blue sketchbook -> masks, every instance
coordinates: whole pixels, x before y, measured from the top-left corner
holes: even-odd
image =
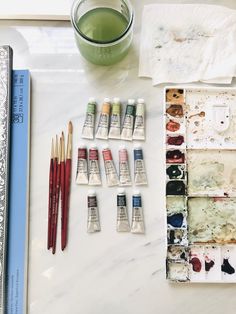
[[[8,224],[8,237],[7,270],[7,314],[22,314],[26,312],[27,282],[28,248],[28,218],[29,184],[29,161],[30,127],[30,75],[28,70],[14,70],[12,78],[12,96],[11,119],[11,147],[10,160],[9,193]]]

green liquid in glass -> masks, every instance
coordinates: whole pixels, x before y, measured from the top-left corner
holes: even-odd
[[[77,44],[80,50],[82,55],[88,60],[93,63],[103,65],[109,65],[119,61],[126,55],[131,42],[132,36],[132,32],[131,32],[117,43],[115,44],[111,42],[114,41],[121,37],[125,31],[128,25],[128,21],[120,12],[110,8],[101,7],[89,11],[82,16],[77,23],[77,25],[81,32],[88,38],[96,43],[95,45],[77,36]],[[102,44],[106,44],[106,46],[102,46]]]
[[[124,16],[119,12],[113,9],[109,8],[98,8],[87,12],[80,18],[78,22],[78,26],[81,32],[87,37],[97,42],[104,43],[110,42],[120,37],[124,32],[128,26],[128,22]]]

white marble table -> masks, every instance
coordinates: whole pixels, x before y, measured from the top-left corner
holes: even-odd
[[[75,46],[72,30],[68,22],[26,22],[10,21],[0,22],[0,44],[10,44],[14,50],[14,68],[29,68],[32,76],[32,131],[31,154],[29,258],[29,276],[28,313],[33,314],[154,314],[158,313],[173,314],[180,313],[187,314],[234,314],[236,306],[235,285],[201,285],[171,285],[165,279],[165,211],[164,206],[165,182],[162,116],[162,87],[152,87],[151,80],[138,79],[138,64],[141,12],[144,4],[155,2],[155,0],[133,0],[136,12],[136,22],[133,46],[128,56],[120,63],[112,67],[98,67],[87,63],[80,55]],[[84,118],[85,106],[90,96],[94,96],[101,102],[105,96],[111,97],[118,96],[122,99],[144,97],[147,103],[147,141],[143,144],[149,182],[148,188],[141,188],[144,206],[146,230],[146,235],[120,234],[115,232],[116,212],[116,188],[98,188],[102,232],[90,235],[86,233],[86,224],[87,214],[86,199],[87,187],[80,187],[75,184],[76,154],[77,147],[80,142],[81,128]],[[55,256],[46,250],[48,179],[48,174],[51,137],[67,127],[69,119],[73,122],[74,126],[72,191],[71,195],[69,243],[65,252],[58,251]],[[203,3],[222,4],[236,9],[236,2],[232,0],[212,1],[203,1]],[[109,144],[113,150],[116,161],[119,143],[113,141]],[[131,201],[132,188],[128,188],[126,193]],[[169,1],[191,3],[194,1]],[[133,144],[128,144],[130,153]],[[97,142],[100,147],[104,142]]]

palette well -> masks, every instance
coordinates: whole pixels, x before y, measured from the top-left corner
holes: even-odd
[[[236,150],[236,89],[181,87],[176,88],[166,87],[165,92],[165,117],[166,177],[167,254],[167,277],[171,282],[236,282]]]

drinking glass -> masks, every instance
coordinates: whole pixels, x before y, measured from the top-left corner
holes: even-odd
[[[134,12],[131,4],[129,0],[77,0],[72,4],[71,17],[71,21],[74,31],[77,45],[83,57],[94,64],[103,65],[110,65],[119,61],[127,54],[132,41],[134,20]]]

